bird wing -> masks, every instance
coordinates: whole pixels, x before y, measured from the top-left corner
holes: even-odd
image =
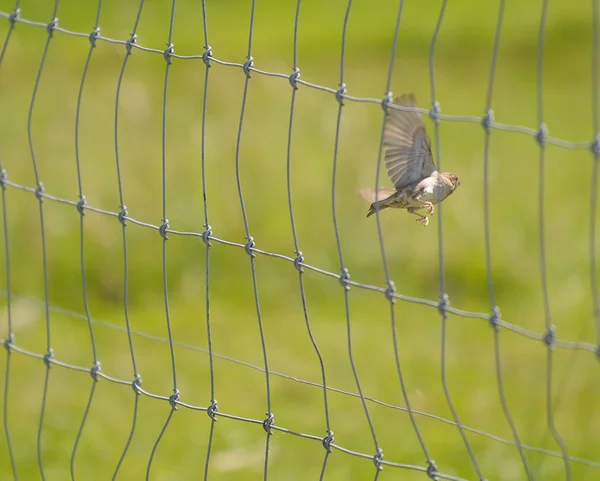
[[[409,184],[429,176],[436,170],[432,157],[430,141],[422,121],[418,113],[413,111],[403,111],[392,109],[387,110],[384,134],[385,162],[388,175],[396,188],[400,190]],[[416,107],[415,98],[412,93],[402,95],[394,100],[395,104],[408,107]]]

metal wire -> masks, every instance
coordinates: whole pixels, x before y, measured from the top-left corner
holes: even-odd
[[[589,352],[596,356],[600,351],[600,306],[595,269],[595,220],[600,139],[598,129],[598,0],[592,0],[594,44],[592,62],[593,131],[595,138],[591,145],[594,162],[591,193],[590,246],[592,286],[598,345],[558,339],[552,327],[547,288],[544,225],[544,150],[548,144],[570,149],[590,149],[590,142],[577,142],[549,137],[543,124],[542,79],[543,39],[548,1],[544,0],[538,50],[538,129],[497,123],[493,118],[492,95],[504,9],[504,0],[500,1],[485,113],[484,117],[443,115],[436,101],[434,55],[447,1],[443,1],[430,48],[429,62],[432,109],[408,108],[392,104],[390,88],[403,6],[402,0],[399,4],[384,99],[352,96],[347,93],[344,78],[346,35],[353,0],[348,0],[343,25],[340,64],[340,83],[337,89],[312,83],[301,78],[298,63],[298,36],[301,0],[297,0],[294,27],[293,71],[291,75],[256,68],[251,55],[256,1],[251,6],[247,61],[241,64],[215,58],[209,45],[206,5],[203,0],[204,54],[176,55],[172,42],[176,1],[172,2],[167,50],[151,48],[137,44],[136,32],[144,4],[141,0],[130,39],[124,40],[102,37],[99,30],[102,0],[98,0],[96,20],[91,34],[72,31],[57,25],[58,0],[56,0],[51,21],[47,24],[28,20],[20,16],[18,1],[12,13],[0,12],[10,23],[0,55],[0,67],[16,23],[46,29],[48,33],[30,104],[27,129],[36,187],[11,182],[4,170],[1,179],[6,264],[8,337],[3,340],[7,353],[4,393],[4,426],[14,479],[17,475],[9,427],[8,397],[10,382],[10,362],[13,352],[39,359],[45,363],[46,370],[37,440],[38,463],[41,476],[45,480],[42,440],[50,367],[55,366],[92,375],[93,382],[71,455],[71,479],[75,479],[75,457],[99,379],[132,387],[135,394],[131,430],[112,478],[116,478],[134,436],[140,395],[170,404],[170,411],[153,446],[146,473],[149,479],[154,454],[178,406],[205,412],[211,419],[204,475],[207,480],[216,421],[219,416],[261,426],[267,432],[263,478],[267,480],[271,433],[277,431],[322,443],[326,450],[319,479],[324,479],[329,456],[334,451],[374,461],[376,481],[383,466],[407,469],[423,473],[434,479],[463,480],[439,471],[430,456],[416,421],[417,417],[425,417],[457,427],[479,481],[484,478],[466,433],[476,434],[518,448],[528,479],[534,479],[525,452],[532,451],[564,459],[566,480],[570,480],[572,461],[600,469],[600,462],[571,456],[554,425],[552,401],[552,353],[557,349]],[[411,110],[430,115],[434,122],[437,163],[440,170],[439,121],[478,122],[484,126],[484,203],[487,275],[491,314],[467,311],[451,307],[445,288],[442,207],[438,204],[440,302],[397,294],[390,275],[379,215],[376,220],[386,286],[365,284],[351,279],[345,264],[337,217],[336,196],[341,119],[345,101],[381,104],[387,114],[388,109]],[[544,296],[545,332],[534,332],[501,319],[495,296],[492,270],[489,216],[489,142],[493,129],[522,133],[536,138],[540,145],[540,264]],[[292,87],[286,161],[288,202],[295,257],[258,249],[251,236],[241,182],[241,142],[250,77],[253,73],[287,80]],[[341,275],[306,263],[301,251],[295,223],[292,190],[293,129],[295,108],[299,85],[335,95],[338,104],[332,178],[332,213]],[[162,220],[158,226],[129,216],[124,201],[119,150],[119,97],[128,60],[133,50],[164,55],[166,63],[163,98],[162,131]],[[34,149],[32,122],[35,101],[52,38],[56,33],[88,39],[90,46],[81,81],[76,109],[75,142],[78,194],[77,201],[58,197],[44,191]],[[172,229],[167,219],[167,97],[170,66],[174,61],[201,60],[205,63],[202,115],[201,150],[204,232],[189,232]],[[209,223],[207,196],[205,135],[210,67],[240,68],[246,74],[236,146],[235,165],[237,186],[247,242],[242,244],[214,236]],[[120,210],[116,212],[89,205],[84,197],[79,146],[80,115],[85,81],[96,42],[125,45],[126,50],[116,90],[115,119],[115,154]],[[54,358],[51,341],[51,312],[65,312],[51,306],[48,297],[47,257],[43,205],[44,200],[75,206],[80,216],[80,258],[84,315],[75,315],[86,321],[91,339],[93,362],[92,368],[73,365]],[[491,323],[494,330],[494,350],[499,393],[504,413],[514,438],[509,440],[463,425],[454,406],[446,380],[446,334],[453,316],[478,319]],[[258,294],[255,261],[257,255],[272,257],[291,263],[298,273],[300,298],[307,330],[321,369],[321,383],[314,383],[270,370]],[[36,353],[20,347],[14,340],[11,316],[10,252],[7,213],[7,193],[11,188],[34,194],[39,203],[44,284],[44,307],[46,322],[46,353]],[[212,243],[244,249],[249,257],[264,366],[257,366],[213,352],[210,313],[210,253]],[[560,453],[521,443],[504,394],[498,332],[502,329],[539,341],[545,341],[547,346],[546,395],[549,429],[560,448]],[[452,420],[411,409],[401,367],[396,327],[395,304],[397,300],[428,306],[439,310],[442,320],[441,375],[446,400],[452,414]],[[396,366],[405,407],[388,404],[363,394],[353,354],[349,291],[352,287],[383,293],[389,300]],[[206,266],[205,270],[207,350],[176,341],[172,334],[167,285],[167,235],[198,237],[206,245]],[[84,215],[88,213],[116,218],[122,224],[125,327],[94,320],[89,309],[86,284]],[[325,364],[310,325],[303,275],[305,269],[339,280],[344,288],[345,312],[349,358],[355,379],[357,393],[340,390],[327,385]],[[162,236],[162,264],[167,338],[154,337],[131,328],[128,309],[129,284],[126,227],[128,223],[155,230]],[[266,384],[267,417],[263,420],[242,417],[218,411],[216,400],[214,362],[216,357],[264,372]],[[291,430],[275,424],[271,401],[270,376],[277,376],[321,389],[324,401],[325,437]],[[385,460],[367,405],[372,403],[408,413],[428,467]],[[329,391],[360,399],[374,442],[375,454],[352,451],[335,442],[330,421],[328,398]],[[173,394],[167,396],[142,390],[134,352],[133,336],[140,336],[169,344],[172,366]],[[205,352],[209,355],[211,400],[207,407],[182,402],[177,387],[175,347]],[[93,327],[98,324],[127,333],[132,364],[133,380],[118,379],[100,371]],[[375,187],[379,188],[383,129],[378,154]]]

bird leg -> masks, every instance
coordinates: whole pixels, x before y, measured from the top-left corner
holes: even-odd
[[[407,211],[411,214],[413,214],[419,217],[416,221],[421,224],[425,226],[429,225],[428,224],[428,217],[423,215],[416,212],[417,208],[408,208]]]
[[[422,209],[426,210],[429,215],[432,215],[434,211],[434,207],[433,203],[429,202],[423,202],[421,206]]]

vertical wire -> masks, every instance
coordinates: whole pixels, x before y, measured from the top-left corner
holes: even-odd
[[[168,400],[171,408],[162,429],[153,446],[147,467],[146,474],[146,479],[149,479],[152,463],[158,446],[177,407],[177,402],[179,399],[179,392],[177,386],[176,361],[173,340],[168,297],[167,254],[167,231],[169,227],[167,216],[167,173],[166,168],[167,160],[166,149],[167,137],[166,133],[167,127],[167,106],[168,86],[170,67],[172,62],[173,46],[172,42],[176,4],[176,0],[172,0],[167,48],[164,53],[166,63],[163,94],[162,125],[162,166],[162,224],[160,228],[160,232],[162,237],[162,256],[163,290],[165,309],[165,314],[171,359],[173,389],[173,393]]]
[[[396,301],[393,295],[395,288],[394,284],[390,277],[387,255],[385,248],[383,232],[381,224],[379,204],[375,204],[376,222],[385,277],[388,285],[387,295],[390,305],[391,326],[392,330],[395,361],[403,398],[414,431],[416,435],[425,458],[429,466],[434,466],[434,462],[431,458],[427,449],[422,435],[418,427],[411,405],[402,371],[399,350],[396,319],[394,306]],[[404,2],[400,0],[397,15],[388,71],[386,86],[386,97],[383,105],[384,109],[384,118],[381,133],[378,152],[375,186],[375,192],[379,191],[380,183],[384,136],[387,114],[387,102],[392,101],[391,85],[396,54]]]
[[[135,394],[131,428],[129,435],[112,477],[113,481],[115,480],[132,441],[137,423],[137,418],[139,402],[139,393],[137,389],[141,383],[141,379],[137,370],[128,306],[129,290],[128,257],[126,226],[127,209],[124,203],[123,185],[119,152],[119,137],[118,133],[119,117],[119,105],[121,89],[125,71],[131,52],[131,44],[135,42],[137,29],[139,24],[144,4],[144,0],[140,0],[140,2],[129,42],[120,72],[116,89],[114,132],[116,169],[119,195],[120,209],[119,218],[122,227],[123,269],[124,276],[123,281],[123,291],[124,313],[130,353],[134,378],[132,385]]]
[[[486,260],[486,267],[489,299],[492,312],[490,319],[494,332],[494,359],[499,395],[504,415],[510,428],[513,438],[529,480],[533,479],[532,473],[515,424],[511,414],[505,394],[500,351],[500,334],[499,330],[500,312],[496,303],[491,256],[491,243],[489,213],[489,143],[490,131],[489,124],[493,120],[491,106],[497,59],[504,16],[505,0],[500,0],[497,24],[490,70],[490,78],[488,86],[486,109],[486,121],[488,125],[484,124],[486,131],[484,139],[484,217]]]
[[[28,114],[27,125],[28,138],[36,186],[36,197],[38,198],[42,251],[43,272],[44,282],[44,296],[46,331],[46,347],[47,351],[44,357],[44,361],[46,366],[43,392],[37,436],[37,455],[41,478],[45,481],[45,477],[42,452],[42,435],[46,406],[49,385],[50,361],[53,355],[51,344],[51,329],[49,299],[49,289],[45,227],[43,205],[43,187],[40,179],[33,141],[32,128],[32,123],[34,107],[37,94],[53,34],[53,30],[57,23],[56,17],[58,10],[59,0],[55,0],[53,10],[51,23],[47,27],[48,36],[45,45],[37,74]]]
[[[296,256],[296,268],[298,271],[298,276],[300,295],[306,328],[319,362],[321,373],[323,391],[324,409],[326,429],[326,436],[323,441],[326,448],[326,452],[321,469],[319,481],[323,480],[331,450],[328,445],[333,441],[333,432],[331,429],[327,389],[326,373],[324,361],[311,327],[308,310],[303,275],[303,271],[301,264],[304,259],[300,250],[295,221],[292,196],[291,163],[291,159],[293,124],[297,89],[296,81],[299,76],[298,59],[298,31],[301,0],[297,0],[293,36],[293,72],[290,78],[292,89],[287,149],[287,185],[288,203],[294,248]]]
[[[448,297],[446,293],[444,259],[443,227],[442,218],[442,202],[438,202],[438,231],[439,235],[438,242],[439,282],[441,299],[439,308],[442,319],[441,346],[441,378],[444,394],[448,405],[468,453],[469,457],[477,476],[480,481],[484,479],[482,472],[473,450],[457,412],[451,397],[446,377],[447,328],[447,313],[446,308],[448,304]],[[429,56],[429,65],[431,96],[433,111],[439,114],[439,108],[436,99],[434,58],[437,41],[443,20],[447,4],[447,0],[443,0],[435,28],[430,47]],[[441,161],[439,127],[439,120],[436,115],[434,120],[435,148],[438,172],[442,172]]]
[[[71,479],[75,481],[75,457],[77,449],[92,403],[96,387],[97,381],[96,373],[99,368],[99,363],[98,359],[94,332],[91,320],[88,299],[85,267],[84,220],[84,211],[85,199],[83,192],[79,148],[79,137],[80,115],[83,91],[87,74],[96,42],[95,35],[99,34],[99,26],[102,3],[102,0],[99,0],[98,3],[93,33],[89,36],[90,46],[83,72],[78,95],[76,110],[75,133],[75,152],[78,186],[79,202],[77,207],[80,215],[80,259],[83,303],[91,341],[93,357],[92,382],[90,393],[81,423],[72,450],[70,466]]]
[[[542,7],[538,40],[537,65],[537,103],[539,131],[538,135],[539,151],[539,178],[538,219],[540,262],[540,272],[542,288],[545,325],[547,333],[545,339],[547,346],[546,379],[546,404],[548,428],[562,451],[565,473],[567,481],[571,481],[571,465],[566,445],[562,439],[555,425],[552,399],[553,359],[554,326],[552,322],[549,298],[547,275],[545,232],[545,143],[546,128],[544,123],[543,106],[543,63],[544,41],[549,0],[542,0]]]
[[[18,475],[10,431],[9,426],[9,414],[8,403],[10,387],[11,359],[11,352],[10,345],[14,342],[14,338],[12,320],[12,288],[10,264],[10,255],[8,225],[6,193],[6,187],[4,183],[7,174],[3,168],[0,160],[0,187],[2,194],[3,231],[4,235],[5,251],[7,315],[7,339],[5,342],[5,346],[7,354],[5,374],[4,392],[3,399],[3,419],[4,429],[13,476],[14,481],[18,481]],[[14,21],[11,21],[0,54],[0,67],[2,66],[3,60],[15,25]],[[13,11],[16,16],[21,0],[17,0]]]
[[[206,179],[206,161],[205,152],[206,116],[208,96],[209,75],[211,50],[208,39],[208,33],[206,4],[206,0],[202,0],[203,30],[204,34],[205,66],[204,87],[202,109],[201,144],[201,164],[202,186],[205,234],[204,241],[206,246],[205,255],[205,287],[206,319],[207,339],[209,359],[210,377],[210,392],[211,402],[210,409],[214,411],[207,411],[211,419],[207,450],[204,471],[204,481],[208,481],[208,473],[216,420],[217,402],[215,394],[215,381],[210,312],[210,243],[211,228],[209,221],[207,198]]]
[[[337,184],[338,152],[341,121],[343,102],[343,96],[345,92],[344,74],[345,62],[346,40],[347,27],[352,4],[352,0],[348,0],[343,24],[340,63],[340,89],[337,94],[338,108],[334,146],[332,177],[332,189],[331,196],[333,221],[337,248],[341,270],[340,282],[344,288],[344,297],[347,335],[347,344],[349,359],[360,398],[373,440],[376,452],[374,459],[379,468],[379,462],[383,457],[383,452],[379,445],[374,427],[362,389],[354,359],[352,344],[352,338],[351,321],[349,303],[349,274],[348,270],[345,266],[338,223],[336,198]]]
[[[247,61],[244,65],[245,78],[237,137],[236,141],[235,160],[236,182],[247,242],[246,249],[250,259],[250,266],[252,278],[254,298],[264,363],[265,369],[267,412],[267,417],[263,423],[266,433],[264,470],[263,479],[267,481],[271,431],[270,427],[274,422],[274,416],[272,412],[270,382],[270,375],[262,317],[259,300],[255,263],[255,254],[251,251],[254,247],[254,241],[250,234],[249,226],[242,188],[240,173],[240,149],[249,83],[253,61],[251,54],[252,50],[253,33],[255,13],[256,0],[252,0],[251,7],[248,42]]]

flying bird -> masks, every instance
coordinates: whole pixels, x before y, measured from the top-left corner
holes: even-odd
[[[404,111],[393,109],[387,109],[383,143],[385,151],[385,162],[388,175],[394,185],[394,189],[380,188],[377,192],[373,189],[362,189],[359,193],[364,200],[371,203],[367,216],[375,214],[377,206],[380,210],[388,208],[404,208],[410,213],[418,216],[417,222],[427,227],[429,218],[434,213],[434,204],[441,202],[455,191],[460,184],[459,178],[454,174],[447,172],[440,173],[436,170],[431,151],[431,143],[419,114],[415,111]],[[416,107],[415,96],[411,93],[399,96],[393,102],[399,106]],[[426,215],[419,213],[420,210],[426,211]]]

